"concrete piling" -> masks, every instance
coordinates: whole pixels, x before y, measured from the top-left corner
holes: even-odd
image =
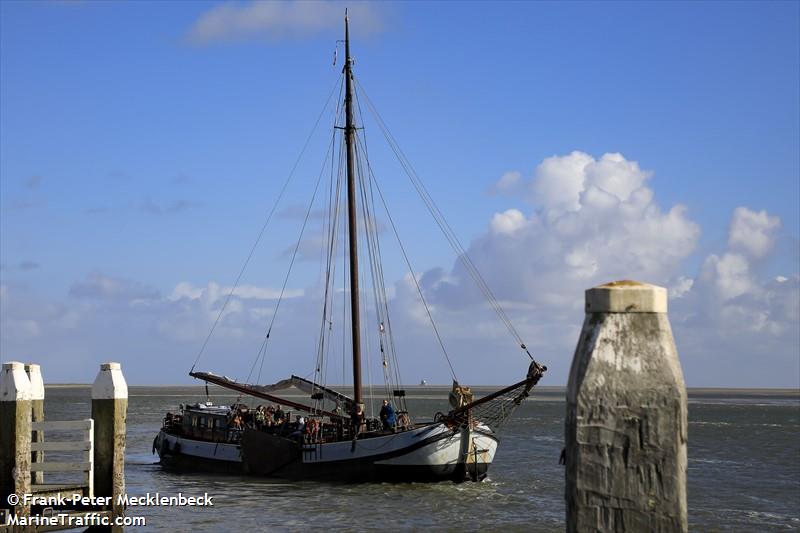
[[[124,463],[128,394],[126,382],[119,363],[111,362],[102,364],[92,387],[92,416],[94,422],[94,491],[96,496],[112,496],[113,507],[112,517],[123,516],[124,510],[117,502],[118,497],[123,495],[125,490]],[[110,531],[122,531],[122,527],[112,527]]]
[[[586,315],[571,367],[567,391],[567,410],[565,427],[567,532],[611,531],[616,532],[684,532],[688,531],[686,489],[687,445],[687,401],[685,385],[667,314],[667,293],[665,288],[629,281],[619,281],[586,290]]]
[[[44,406],[45,390],[40,365],[31,363],[25,365],[25,370],[31,385],[31,396],[32,422],[40,422],[44,421]],[[44,484],[44,472],[38,471],[31,473],[31,482],[34,484]],[[40,463],[44,461],[44,451],[33,451],[31,454],[31,463]],[[40,442],[44,442],[44,431],[35,429],[32,433],[32,443]]]
[[[13,494],[25,494],[31,492],[30,462],[31,458],[31,385],[22,362],[7,362],[2,365],[2,374],[0,378],[0,508],[4,508],[21,517],[30,515],[30,507],[21,503],[12,507],[8,502],[8,495]]]

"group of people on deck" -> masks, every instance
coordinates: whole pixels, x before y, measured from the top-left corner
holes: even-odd
[[[281,410],[281,406],[271,406],[265,407],[261,404],[255,409],[251,409],[245,405],[241,404],[233,404],[229,416],[229,427],[242,430],[246,428],[264,430],[267,428],[277,428],[285,426],[290,420],[290,415]]]
[[[280,406],[271,406],[258,405],[254,410],[243,404],[236,403],[232,405],[228,420],[229,429],[242,430],[248,428],[286,436],[304,442],[316,442],[322,438],[323,432],[323,421],[315,417],[305,417],[301,415],[296,415],[293,421],[291,414],[283,411]],[[408,417],[403,412],[398,416],[389,400],[384,400],[379,414],[381,426],[384,431],[394,431],[398,428],[404,428],[408,426]],[[358,405],[351,415],[351,430],[354,437],[364,432],[379,429],[367,421],[363,409],[363,405]],[[342,420],[332,418],[329,425],[324,425],[342,437]]]
[[[290,437],[308,442],[314,441],[321,427],[320,422],[315,418],[307,418],[301,415],[296,415],[293,422],[291,413],[284,412],[279,405],[266,407],[260,404],[254,410],[242,404],[233,404],[229,416],[229,428],[235,430],[253,429]]]

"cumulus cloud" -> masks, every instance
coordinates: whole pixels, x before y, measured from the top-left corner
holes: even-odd
[[[170,292],[164,294],[144,283],[95,272],[70,286],[69,299],[62,303],[43,299],[32,289],[24,284],[4,283],[0,288],[0,354],[4,360],[13,358],[43,363],[46,374],[57,376],[59,381],[90,381],[93,376],[82,376],[79,372],[95,366],[98,361],[110,359],[123,361],[131,382],[180,382],[212,326],[218,322],[203,365],[215,371],[239,372],[252,362],[265,333],[265,329],[275,311],[280,288],[243,284],[234,290],[221,316],[221,310],[232,288],[212,282],[199,287],[187,282],[178,283]],[[306,327],[319,323],[320,311],[311,312],[302,290],[290,288],[284,292],[281,317],[290,321],[297,316]],[[313,356],[303,359],[304,368],[313,363],[314,335],[279,322],[282,331],[273,334],[282,353],[291,353],[285,346],[298,345]],[[301,370],[288,368],[295,360],[289,359],[279,364],[281,373]],[[153,375],[154,364],[163,370]]]
[[[197,45],[205,45],[217,42],[270,39],[299,38],[330,30],[342,31],[345,6],[348,6],[352,30],[362,36],[381,32],[384,27],[384,11],[379,4],[360,2],[347,5],[343,2],[289,0],[268,2],[259,1],[243,2],[227,2],[215,6],[201,15],[193,24],[186,36],[188,42]]]
[[[692,288],[694,284],[694,279],[683,276],[680,276],[669,288],[669,296],[671,299],[675,299],[684,297]]]
[[[740,206],[731,215],[727,244],[701,258],[693,255],[701,230],[682,205],[661,206],[648,183],[658,177],[617,152],[595,157],[579,151],[544,159],[529,177],[503,178],[495,190],[514,197],[515,208],[501,209],[486,220],[486,228],[466,247],[472,259],[535,355],[550,368],[543,385],[564,384],[583,317],[583,290],[614,279],[636,279],[670,288],[670,316],[688,385],[797,386],[800,337],[800,277],[797,265],[779,273],[769,270],[783,224],[777,216]],[[72,285],[68,305],[42,301],[21,286],[2,285],[1,344],[4,358],[33,354],[67,374],[82,360],[115,357],[129,365],[131,382],[179,382],[213,324],[218,323],[200,366],[244,379],[274,317],[265,381],[312,370],[321,320],[322,295],[319,286],[288,290],[276,317],[278,288],[244,284],[238,287],[220,316],[230,288],[213,282],[197,285],[183,281],[164,293],[141,282],[95,273]],[[468,271],[457,260],[451,267],[437,267],[395,281],[389,294],[392,326],[405,382],[444,381],[450,376],[414,281],[418,282],[462,383],[508,383],[524,374],[526,359],[471,281]],[[330,344],[330,384],[347,379],[346,290],[337,290],[329,328],[344,332]],[[377,317],[365,302],[365,367],[379,377],[384,370],[376,362],[380,347],[374,344]],[[318,242],[309,238],[309,255],[319,256]],[[165,370],[157,376],[151,375],[154,362]]]
[[[499,180],[490,188],[489,193],[491,196],[502,194],[508,195],[516,193],[522,181],[522,174],[518,171],[510,171],[503,174]]]
[[[272,315],[281,292],[280,288],[262,287],[251,285],[240,285],[234,289],[211,282],[204,287],[196,287],[186,281],[177,284],[170,295],[158,304],[166,310],[159,314],[155,327],[166,338],[181,341],[196,341],[206,335],[216,322],[215,333],[219,338],[253,338],[263,333],[266,319]],[[302,296],[303,290],[287,289],[284,293],[284,298],[290,299]]]
[[[583,290],[614,279],[636,279],[668,287],[671,300],[671,318],[689,383],[704,385],[774,386],[795,384],[798,375],[797,348],[800,344],[800,288],[797,271],[768,276],[761,270],[774,247],[782,221],[766,212],[739,206],[731,215],[727,248],[699,259],[699,272],[686,272],[700,235],[700,226],[690,218],[686,208],[680,205],[661,208],[648,184],[654,175],[619,153],[609,153],[597,158],[578,150],[568,154],[546,158],[536,168],[530,180],[503,178],[492,190],[511,190],[531,206],[526,210],[510,209],[493,214],[486,231],[471,242],[468,253],[527,341],[551,369],[550,379],[562,379],[566,375],[582,318]],[[478,310],[484,299],[459,261],[450,269],[432,269],[418,278],[444,329],[455,331],[462,325],[458,339],[468,336],[463,325],[499,339],[506,335],[495,317]],[[743,374],[737,370],[753,364],[754,359],[776,367],[764,372]]]
[[[780,218],[768,215],[766,211],[755,212],[745,207],[736,207],[730,224],[728,244],[732,249],[741,251],[755,258],[764,257],[774,246],[776,230],[781,226]]]
[[[696,375],[709,384],[747,386],[796,386],[800,371],[797,351],[800,346],[800,276],[796,270],[775,276],[765,273],[765,260],[772,252],[781,223],[780,219],[763,211],[757,212],[745,207],[737,207],[732,214],[729,228],[727,248],[708,255],[703,261],[695,278],[680,276],[671,287],[670,315],[687,377]]]
[[[707,257],[703,264],[699,280],[713,289],[715,294],[722,300],[726,301],[755,290],[755,284],[752,278],[749,261],[742,255],[728,252],[719,257],[713,254]]]
[[[516,209],[510,209],[504,212],[494,214],[490,222],[490,231],[496,234],[512,234],[525,226],[526,222],[525,215],[520,211]]]
[[[676,205],[665,211],[658,206],[646,184],[651,174],[620,154],[606,154],[597,159],[586,153],[576,151],[566,155],[546,158],[536,169],[532,178],[525,186],[532,208],[526,213],[514,208],[493,215],[487,232],[473,241],[467,252],[496,290],[498,298],[511,302],[529,302],[581,306],[580,293],[575,287],[585,288],[597,282],[630,277],[668,285],[677,266],[694,250],[700,231],[699,226],[688,218],[685,206]],[[426,287],[435,302],[445,305],[461,305],[470,297],[479,298],[466,272],[458,262],[445,279],[428,276]]]
[[[193,300],[201,299],[207,296],[212,300],[216,301],[224,295],[230,294],[234,297],[246,299],[267,300],[273,300],[279,298],[281,294],[280,288],[262,287],[251,285],[240,285],[235,288],[222,286],[218,285],[217,283],[211,282],[205,287],[194,287],[191,283],[185,282],[181,282],[176,285],[169,299],[173,301],[185,298]],[[292,289],[290,288],[285,290],[283,296],[287,298],[297,297],[303,294],[303,289]]]
[[[739,207],[734,210],[729,227],[728,248],[719,254],[710,254],[703,262],[698,276],[688,293],[688,301],[693,307],[693,314],[704,313],[704,324],[712,323],[714,336],[727,339],[740,338],[744,332],[760,332],[762,344],[769,337],[786,339],[796,336],[800,319],[800,295],[797,272],[770,277],[759,272],[760,262],[772,249],[781,222],[778,217],[769,215],[766,211],[755,212],[745,207]]]

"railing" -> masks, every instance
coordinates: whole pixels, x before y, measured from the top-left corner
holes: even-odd
[[[82,461],[44,461],[31,463],[31,472],[84,472],[84,485],[90,498],[94,496],[94,461],[93,456],[94,440],[94,421],[90,419],[73,421],[54,421],[32,422],[32,431],[71,431],[78,430],[83,432],[82,440],[52,441],[52,434],[47,434],[46,442],[31,442],[31,451],[54,452],[82,452]]]

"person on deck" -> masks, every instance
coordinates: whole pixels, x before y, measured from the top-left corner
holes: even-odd
[[[355,439],[361,431],[364,420],[364,414],[362,406],[360,404],[355,407],[353,412],[351,415],[351,421],[352,425],[353,437]]]
[[[305,430],[305,419],[301,415],[297,415],[295,423],[293,425],[294,429],[291,432],[289,436],[291,438],[299,440],[297,441],[302,441]]]
[[[263,406],[259,405],[255,412],[255,423],[256,427],[259,431],[263,430],[265,423],[265,412]]]
[[[391,404],[388,400],[383,400],[383,404],[380,413],[380,418],[382,422],[384,430],[394,429],[396,423],[396,419],[395,412]]]

